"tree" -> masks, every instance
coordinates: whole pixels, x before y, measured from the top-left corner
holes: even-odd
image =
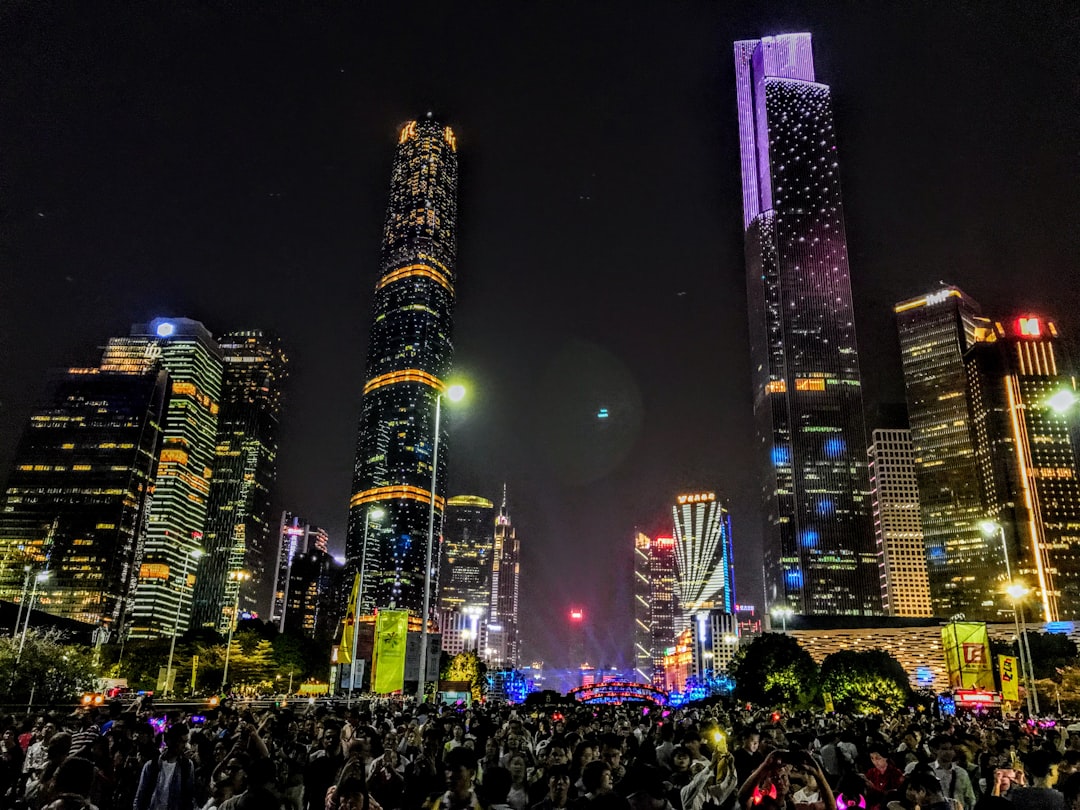
[[[82,645],[66,644],[62,632],[55,630],[40,631],[34,629],[27,631],[25,644],[19,657],[20,635],[0,638],[0,687],[7,703],[28,703],[32,697],[33,703],[44,704],[68,702],[82,693],[93,689],[99,666],[95,662],[93,649]]]
[[[469,683],[473,700],[481,700],[486,682],[486,675],[487,667],[479,658],[476,652],[468,651],[459,654],[450,659],[443,672],[443,676],[446,680],[464,682]]]
[[[866,650],[845,650],[830,654],[822,662],[820,674],[821,690],[831,695],[837,709],[862,713],[878,713],[896,710],[905,706],[911,692],[908,676],[902,665],[883,649]]]
[[[729,667],[729,672],[736,682],[734,693],[738,700],[766,706],[781,706],[789,708],[808,708],[817,696],[819,675],[818,668],[808,652],[787,634],[767,633],[758,637],[748,646],[740,649]]]
[[[1061,676],[1059,671],[1078,664],[1077,656],[1078,650],[1076,643],[1063,634],[1055,633],[1031,632],[1026,632],[1027,645],[1030,649],[1030,659],[1036,680],[1050,679],[1058,682]],[[1018,646],[1014,640],[1007,654],[1018,657]]]

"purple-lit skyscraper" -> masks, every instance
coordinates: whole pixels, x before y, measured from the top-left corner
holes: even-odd
[[[804,33],[735,42],[735,53],[755,420],[760,454],[768,601],[807,615],[881,613],[881,604],[870,511],[864,418],[830,87],[815,81],[811,36]]]

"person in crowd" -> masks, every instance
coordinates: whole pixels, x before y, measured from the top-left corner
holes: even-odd
[[[738,779],[743,782],[764,761],[764,755],[760,750],[760,732],[754,728],[748,728],[743,731],[739,748],[734,753],[734,765]]]
[[[887,797],[900,790],[904,781],[904,774],[898,767],[889,760],[889,752],[886,746],[880,743],[874,743],[868,750],[871,766],[864,774],[866,785],[866,797],[869,810],[881,810]]]
[[[444,764],[445,792],[433,795],[423,804],[424,810],[483,810],[476,793],[473,784],[476,772],[476,755],[474,751],[463,746],[447,753]]]
[[[532,810],[567,810],[570,800],[570,791],[571,783],[569,767],[567,764],[558,764],[550,766],[547,770],[547,793],[544,798],[532,806]]]
[[[1065,810],[1065,796],[1055,788],[1057,776],[1054,762],[1060,755],[1055,748],[1037,750],[1030,753],[1025,760],[1025,770],[1028,786],[1012,785],[1005,796],[1019,810]]]
[[[142,770],[133,805],[133,810],[193,810],[196,806],[196,793],[195,770],[192,760],[186,755],[189,736],[188,728],[182,724],[176,724],[169,727],[164,734],[165,748],[160,755],[146,762]]]
[[[974,810],[975,794],[967,771],[955,765],[954,739],[950,736],[940,735],[931,740],[930,745],[934,758],[929,764],[929,768],[940,781],[942,797],[956,802],[959,810]]]

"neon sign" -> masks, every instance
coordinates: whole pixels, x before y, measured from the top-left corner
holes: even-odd
[[[1016,324],[1016,328],[1018,335],[1025,337],[1041,337],[1041,324],[1039,319],[1034,317],[1022,317],[1017,319]]]
[[[681,505],[689,503],[708,502],[715,501],[716,497],[714,492],[709,492],[707,493],[702,493],[681,495],[677,496],[677,503]]]

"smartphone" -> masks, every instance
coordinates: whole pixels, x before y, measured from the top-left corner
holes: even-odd
[[[153,717],[149,718],[149,722],[154,729],[155,733],[160,734],[164,733],[168,725],[167,717],[164,716],[160,717]]]

